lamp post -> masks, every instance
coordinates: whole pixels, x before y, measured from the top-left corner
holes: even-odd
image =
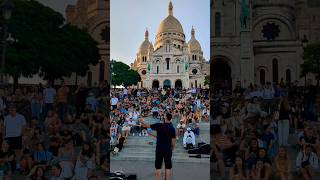
[[[112,88],[112,81],[113,69],[114,65],[114,61],[112,58],[110,66],[111,67],[110,70],[110,80],[111,90]]]
[[[303,51],[305,47],[306,49],[306,45],[307,46],[309,41],[306,36],[305,34],[302,40],[301,39],[303,49]],[[304,82],[305,86],[306,87],[307,76],[306,73],[304,77],[305,83]]]
[[[14,6],[13,2],[10,0],[4,0],[4,1],[1,5],[1,9],[4,21],[3,30],[2,54],[1,61],[1,83],[4,84],[5,84],[5,73],[6,55],[7,38],[8,34],[8,22],[11,18],[12,13]]]

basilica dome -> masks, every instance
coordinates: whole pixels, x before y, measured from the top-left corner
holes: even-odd
[[[149,49],[150,50],[153,51],[153,46],[151,42],[150,42],[148,38],[149,34],[148,30],[146,30],[145,35],[145,39],[142,43],[139,48],[139,51],[138,52],[142,54],[148,54]]]
[[[191,38],[189,42],[188,43],[188,47],[190,52],[195,51],[201,51],[201,46],[197,39],[195,37],[195,31],[193,27],[192,26],[191,34]]]
[[[183,34],[184,33],[183,30],[181,23],[172,15],[167,16],[163,21],[162,21],[158,27],[157,32],[157,34],[159,34],[167,32],[172,32],[179,33]]]
[[[156,49],[164,45],[166,41],[177,45],[178,46],[182,47],[184,42],[185,42],[185,37],[182,25],[181,24],[178,19],[173,16],[173,6],[171,0],[168,7],[168,16],[162,21],[158,27],[156,34],[155,49]]]

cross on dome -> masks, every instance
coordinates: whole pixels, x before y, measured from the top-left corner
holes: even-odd
[[[169,15],[173,15],[173,6],[171,0],[169,2],[168,10],[169,14]]]

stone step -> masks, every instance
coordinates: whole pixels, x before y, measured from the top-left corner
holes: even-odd
[[[144,152],[153,152],[155,151],[155,147],[153,148],[144,148],[128,147],[124,147],[122,150],[122,152],[130,153],[137,152],[137,153]],[[175,152],[176,153],[187,153],[187,149],[186,151],[183,147],[176,147]]]
[[[154,161],[155,159],[155,155],[151,156],[152,155],[148,156],[141,154],[136,154],[132,155],[130,154],[125,156],[115,155],[111,155],[111,164],[113,160],[114,161]],[[210,160],[209,158],[191,158],[188,156],[180,157],[182,156],[176,156],[174,153],[172,158],[173,162],[190,163],[207,163],[209,166]]]

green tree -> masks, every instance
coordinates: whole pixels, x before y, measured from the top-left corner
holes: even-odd
[[[316,77],[317,81],[317,85],[319,88],[320,72],[320,43],[313,43],[315,44],[311,44],[304,48],[304,52],[303,57],[304,61],[302,65],[301,66],[301,74],[300,72],[301,77],[305,76],[309,73],[314,74]]]
[[[129,86],[133,85],[137,85],[137,83],[141,81],[141,78],[138,72],[134,70],[130,69],[130,67],[126,64],[122,62],[118,61],[114,61],[113,65],[112,74],[112,85],[116,85],[118,86],[122,85],[126,87]]]
[[[210,85],[210,76],[208,75],[206,75],[204,81],[204,85],[207,86],[205,85]]]
[[[89,65],[98,63],[99,57],[99,52],[97,44],[91,36],[85,30],[81,30],[73,26],[64,23],[65,20],[62,15],[34,0],[24,1],[26,0],[13,0],[15,7],[10,21],[8,25],[10,34],[19,41],[8,45],[6,68],[6,73],[14,77],[15,81],[21,76],[25,76],[30,77],[35,74],[39,73],[44,78],[53,81],[64,76],[69,76],[74,72],[80,75],[84,75],[89,68]],[[1,20],[1,24],[4,24],[3,20]]]

